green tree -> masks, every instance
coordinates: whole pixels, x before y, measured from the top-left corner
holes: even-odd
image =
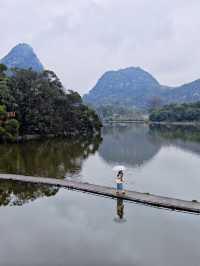
[[[7,66],[3,64],[0,64],[0,74],[5,73],[3,72],[7,71]]]
[[[0,106],[0,121],[4,120],[5,118],[6,120],[7,114],[5,106],[1,105]]]
[[[12,141],[16,140],[17,136],[18,136],[19,126],[19,122],[15,119],[9,119],[7,111],[5,106],[0,105],[0,141],[5,141],[9,140]]]
[[[45,135],[49,134],[70,136],[73,135],[90,135],[100,130],[101,124],[97,115],[89,108],[83,104],[80,95],[76,92],[65,90],[55,73],[51,71],[45,71],[41,73],[37,73],[30,70],[15,70],[15,73],[9,84],[13,96],[17,104],[16,113],[17,111],[17,117],[20,123],[20,134],[34,134]]]
[[[19,126],[19,122],[15,119],[10,119],[6,121],[4,126],[7,133],[11,135],[12,137],[16,137],[18,134]]]
[[[16,106],[14,98],[12,95],[9,85],[10,78],[5,75],[7,74],[4,73],[7,69],[5,65],[0,64],[0,105],[5,105],[8,111],[14,111]]]

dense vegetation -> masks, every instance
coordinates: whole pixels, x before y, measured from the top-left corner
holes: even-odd
[[[8,80],[4,72],[8,69],[4,65],[0,64],[0,141],[9,140],[15,140],[18,134],[19,126],[19,122],[15,119],[12,117],[15,115],[11,115],[14,113],[7,112],[7,109],[15,109],[16,105],[15,105],[13,96],[12,96],[9,91]]]
[[[96,134],[98,133],[101,126],[99,119],[95,112],[91,109],[83,104],[80,96],[77,92],[69,91],[66,92],[58,78],[52,71],[44,71],[40,73],[29,70],[24,70],[14,69],[11,77],[6,77],[6,68],[4,65],[0,65],[0,114],[1,128],[0,139],[9,139],[9,135],[13,139],[19,131],[19,135],[35,135],[78,136],[86,136]],[[14,119],[9,118],[12,113],[16,114]]]
[[[172,104],[161,107],[163,108],[156,109],[151,113],[149,118],[151,121],[164,122],[200,122],[200,102],[196,102],[194,103]]]

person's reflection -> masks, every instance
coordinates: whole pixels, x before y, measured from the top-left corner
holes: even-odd
[[[126,220],[124,217],[124,206],[123,199],[119,198],[117,200],[117,206],[116,210],[117,214],[116,218],[114,219],[115,221],[120,223],[121,222],[125,222]]]
[[[124,208],[123,199],[117,199],[117,214],[119,219],[123,219],[124,213]]]

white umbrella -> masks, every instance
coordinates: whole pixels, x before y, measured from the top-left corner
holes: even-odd
[[[125,171],[126,170],[125,166],[121,165],[115,165],[117,166],[113,167],[113,171]]]

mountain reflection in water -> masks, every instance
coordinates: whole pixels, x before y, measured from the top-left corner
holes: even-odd
[[[172,145],[180,148],[184,150],[199,154],[200,154],[200,132],[198,127],[192,126],[172,126],[156,125],[132,124],[134,125],[126,124],[111,124],[106,126],[103,130],[103,142],[99,149],[99,154],[106,162],[111,163],[116,163],[125,164],[132,167],[136,166],[140,166],[144,164],[153,158],[159,151],[163,146],[167,146]]]
[[[184,188],[184,182],[194,179],[190,184],[191,188],[189,189],[187,184],[188,196],[193,195],[196,188],[192,184],[198,180],[196,174],[193,170],[190,177],[188,173],[184,176],[183,172],[169,161],[164,161],[165,165],[169,165],[168,169],[172,169],[170,173],[165,179],[160,178],[163,166],[158,163],[154,168],[145,168],[152,159],[159,160],[156,156],[162,148],[170,146],[177,147],[187,152],[191,152],[197,155],[200,155],[200,136],[199,129],[195,127],[169,126],[134,124],[111,124],[104,127],[102,131],[103,139],[103,143],[99,138],[91,140],[80,140],[72,141],[61,139],[34,141],[18,144],[12,144],[0,145],[0,172],[7,173],[58,178],[71,178],[75,181],[78,177],[83,181],[104,185],[113,186],[113,182],[114,178],[112,169],[113,165],[120,163],[128,166],[130,170],[126,175],[129,183],[125,188],[141,191],[148,191],[165,195],[177,196],[186,195]],[[0,181],[0,206],[9,205],[21,205],[41,197],[46,197],[53,196],[59,191],[55,187]],[[123,221],[123,202],[117,202],[118,221]],[[170,154],[172,151],[166,150],[163,156]],[[179,182],[179,186],[174,187],[176,182]],[[175,163],[179,164],[178,159],[175,158]],[[139,165],[141,172],[136,171]],[[168,181],[168,187],[165,185]]]
[[[148,126],[144,125],[137,124],[131,127],[129,124],[119,124],[113,125],[111,124],[103,129],[103,142],[99,149],[99,153],[102,158],[108,162],[113,163],[120,163],[120,164],[124,163],[129,166],[135,166],[143,164],[152,158],[159,150],[161,146],[160,141],[148,134],[149,129]]]

